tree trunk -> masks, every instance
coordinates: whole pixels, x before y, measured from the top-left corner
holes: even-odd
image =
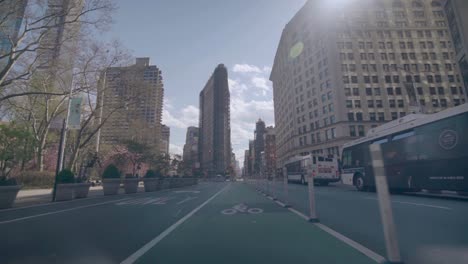
[[[44,133],[40,138],[37,150],[37,156],[38,168],[40,172],[44,171],[44,154],[46,143],[47,133],[48,135],[47,129]]]

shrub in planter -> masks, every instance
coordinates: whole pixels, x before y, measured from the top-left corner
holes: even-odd
[[[162,185],[162,175],[159,171],[149,170],[148,170],[145,175],[143,179],[144,183],[145,192],[153,192],[161,189]]]
[[[0,177],[0,209],[8,208],[12,207],[12,206],[17,195],[22,186],[18,184],[15,178],[12,178]]]
[[[57,184],[56,188],[55,201],[64,201],[71,200],[73,199],[73,195],[74,183],[75,181],[73,172],[67,169],[63,169],[63,170],[59,172],[57,179]]]
[[[136,177],[130,174],[125,177],[124,183],[125,193],[128,194],[132,193],[136,193],[138,190],[139,179]]]
[[[116,166],[112,164],[111,164],[106,167],[106,168],[103,173],[102,178],[103,178],[102,182],[104,195],[113,195],[117,194],[120,186],[120,177],[121,173],[120,172]]]
[[[88,196],[89,190],[91,186],[91,183],[87,182],[84,178],[77,178],[74,190],[74,198],[78,198],[77,199],[81,198],[85,198]]]

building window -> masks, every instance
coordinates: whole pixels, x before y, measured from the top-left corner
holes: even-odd
[[[355,88],[351,89],[353,90],[353,95],[355,96],[359,96],[359,88]]]
[[[423,95],[423,88],[421,87],[417,87],[417,91],[418,95]]]
[[[358,79],[357,76],[351,76],[351,83],[358,83]]]
[[[334,124],[336,121],[335,116],[333,115],[331,116],[330,117],[330,124]]]
[[[357,113],[356,114],[356,120],[359,121],[363,121],[363,113],[359,112]]]
[[[358,128],[358,132],[359,136],[363,137],[364,135],[365,137],[365,132],[364,127],[363,125],[359,125]]]
[[[387,94],[389,95],[393,95],[394,93],[394,91],[392,87],[388,87],[387,90]]]
[[[446,108],[447,106],[447,100],[443,98],[444,99],[440,99],[440,103],[441,107],[442,107]]]
[[[374,95],[378,96],[382,95],[381,94],[380,88],[374,88]]]
[[[372,88],[366,88],[366,95],[368,96],[372,96]]]
[[[378,115],[378,120],[380,121],[384,121],[385,119],[384,113],[383,112],[379,112]]]
[[[345,91],[345,96],[351,96],[351,88],[346,88],[344,89]]]
[[[351,121],[355,121],[354,117],[354,113],[353,112],[349,112],[351,113],[348,113],[348,120]]]
[[[434,87],[430,87],[429,90],[430,90],[430,94],[432,95],[436,95],[436,88]]]
[[[402,100],[398,100],[398,106],[399,108],[403,108],[404,106],[404,101]]]
[[[459,93],[458,92],[457,87],[451,87],[451,93],[455,95]]]
[[[401,88],[400,87],[396,87],[395,90],[395,94],[397,95],[401,95],[402,93]]]
[[[382,100],[377,100],[375,101],[376,103],[376,107],[378,108],[382,108],[383,107]]]
[[[355,100],[354,103],[354,107],[357,108],[361,108],[361,101],[359,100]]]
[[[391,112],[391,116],[392,120],[394,120],[398,119],[398,113],[396,112]]]
[[[438,90],[438,94],[440,95],[444,95],[444,87],[438,87],[437,90]]]
[[[371,121],[376,121],[376,113],[371,112],[370,114],[369,112],[369,117]]]
[[[395,108],[396,106],[396,101],[392,99],[390,100],[389,101],[389,107],[391,108]]]
[[[439,105],[439,101],[436,99],[432,99],[432,106],[434,107],[438,107]]]
[[[351,137],[356,137],[356,130],[355,126],[349,126],[350,134]]]

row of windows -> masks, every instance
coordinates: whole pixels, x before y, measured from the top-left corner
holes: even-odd
[[[401,68],[407,72],[418,72],[420,68],[418,64],[403,64],[403,69],[396,64],[382,64],[382,70],[385,72],[397,71]],[[431,64],[425,63],[427,64],[420,64],[424,67],[424,71],[429,72],[436,72],[440,71],[440,64],[435,63]],[[361,64],[361,68],[363,72],[377,72],[377,64]],[[344,72],[356,72],[357,70],[356,64],[342,64],[340,69]],[[450,63],[445,63],[444,66],[446,71],[453,71],[453,65]]]
[[[425,75],[426,79],[428,83],[442,83],[442,75]],[[358,76],[343,76],[342,78],[344,84],[359,84]],[[398,75],[391,76],[389,75],[384,75],[384,83],[400,83],[400,76]],[[417,75],[413,76],[407,75],[403,81],[407,83],[421,83],[421,76]],[[379,79],[378,76],[363,76],[362,79],[363,83],[368,83],[366,84],[375,83],[379,83]],[[450,83],[460,82],[460,78],[459,75],[447,75],[447,81]]]
[[[405,31],[401,30],[394,31],[386,30],[379,30],[375,32],[369,31],[365,31],[357,30],[352,32],[349,30],[345,30],[338,35],[342,38],[349,38],[353,37],[364,38],[372,38],[375,33],[376,37],[380,39],[386,38],[387,39],[400,38],[398,39],[407,38],[413,38],[414,33],[418,39],[424,38],[431,38],[434,36],[443,37],[448,35],[448,30],[418,30],[414,31],[406,30]],[[340,48],[344,47],[348,49],[352,49],[352,42],[338,42],[339,49]],[[418,22],[424,22],[423,20]],[[386,22],[385,20],[381,22]],[[343,45],[340,43],[344,43]]]
[[[432,41],[421,41],[418,46],[422,49],[434,49],[435,47],[434,42]],[[358,47],[360,50],[367,49],[373,49],[373,46],[374,48],[373,42],[358,42]],[[414,49],[415,46],[413,42],[399,42],[399,45],[400,49]],[[393,49],[393,42],[378,42],[378,48],[381,49]],[[444,41],[440,41],[440,48],[444,48],[451,47],[451,43],[449,40],[448,42]],[[343,42],[339,42],[337,43],[339,48],[344,49],[345,47],[345,43]],[[346,48],[351,47],[352,49],[352,42],[346,42]]]
[[[325,137],[325,141],[328,141],[336,138],[337,136],[336,132],[336,128],[332,128],[325,130],[325,134],[324,132]],[[310,136],[310,144],[313,144],[322,142],[321,133],[322,132],[319,132],[315,133],[311,133]],[[300,137],[299,138],[299,145],[302,146],[307,145],[309,144],[307,136],[302,136]]]
[[[437,60],[438,58],[437,53],[433,52],[427,53],[429,52],[421,52],[421,59],[426,60]],[[417,60],[418,58],[417,54],[413,52],[408,53],[402,52],[404,53],[400,53],[401,60]],[[379,53],[378,56],[380,56],[380,60],[386,61],[387,60],[396,60],[396,53]],[[341,52],[339,55],[341,61],[351,60],[355,60],[355,53],[347,53]],[[359,56],[360,60],[376,60],[376,55],[373,53],[360,53]],[[446,60],[452,59],[454,55],[453,52],[449,53],[450,52],[441,52],[442,56],[441,59]]]

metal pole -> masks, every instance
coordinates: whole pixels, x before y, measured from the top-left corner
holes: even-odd
[[[370,144],[370,151],[372,159],[372,163],[377,191],[380,212],[384,234],[387,253],[388,263],[402,263],[398,245],[398,241],[396,233],[396,229],[393,217],[387,180],[384,166],[383,157],[380,144]]]
[[[314,182],[313,175],[311,174],[306,176],[308,177],[308,184],[309,204],[310,214],[309,221],[312,222],[319,222],[319,219],[317,215],[316,208],[315,198],[314,187]]]
[[[274,176],[273,175],[272,182],[272,197],[275,202],[277,199],[276,181],[276,177]]]
[[[290,207],[289,203],[288,186],[288,179],[287,168],[285,167],[283,167],[283,182],[284,200],[284,207]]]
[[[57,161],[56,172],[55,176],[54,185],[52,196],[52,202],[55,201],[56,194],[56,190],[58,179],[59,172],[61,171],[61,164],[63,160],[62,158],[63,154],[64,137],[65,133],[66,125],[66,119],[63,119],[63,123],[60,136],[60,140],[59,144]]]

